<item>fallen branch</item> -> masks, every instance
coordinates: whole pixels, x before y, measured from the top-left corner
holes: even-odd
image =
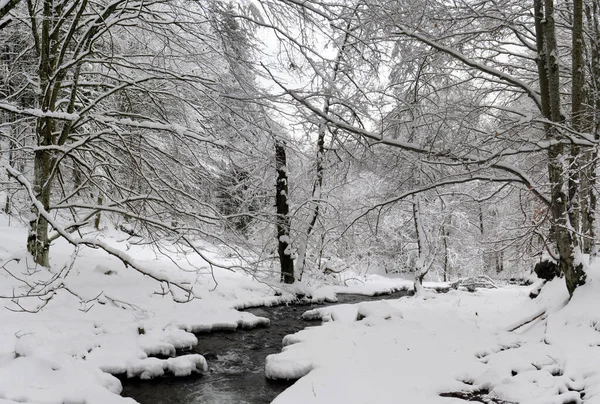
[[[508,332],[513,332],[522,327],[533,322],[539,318],[545,316],[546,314],[546,309],[541,310],[543,311],[539,311],[534,314],[534,315],[529,317],[524,320],[519,321],[516,325],[511,326],[508,330]]]

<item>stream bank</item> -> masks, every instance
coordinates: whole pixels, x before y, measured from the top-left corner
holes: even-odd
[[[338,302],[322,304],[297,304],[252,308],[244,310],[258,316],[270,318],[270,326],[248,330],[226,331],[198,334],[198,345],[190,353],[199,353],[205,357],[209,365],[209,370],[203,374],[180,378],[168,377],[149,380],[123,380],[123,396],[133,398],[141,404],[256,404],[269,403],[279,394],[295,381],[270,381],[264,376],[265,359],[268,355],[281,352],[283,336],[297,332],[316,323],[301,319],[301,314],[308,310],[330,305],[387,299],[396,299],[409,295],[409,291],[400,291],[388,295],[370,296],[351,294],[338,294]]]

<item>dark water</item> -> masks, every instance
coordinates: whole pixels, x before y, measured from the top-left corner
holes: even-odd
[[[265,359],[267,355],[280,352],[283,337],[315,324],[301,319],[302,312],[325,305],[312,304],[254,308],[246,310],[256,315],[269,318],[271,322],[270,326],[251,330],[240,330],[233,332],[216,332],[197,335],[199,342],[197,346],[192,352],[204,355],[209,365],[208,373],[182,378],[166,377],[147,381],[135,380],[123,380],[124,389],[122,395],[133,398],[141,404],[252,404],[269,403],[279,394],[294,382],[272,381],[265,378],[264,373]],[[339,303],[355,303],[363,301],[387,299],[395,299],[408,295],[406,290],[392,294],[373,297],[358,295],[338,295]]]

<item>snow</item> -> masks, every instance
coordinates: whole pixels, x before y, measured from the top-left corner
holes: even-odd
[[[364,403],[369,402],[396,402],[399,394],[408,402],[448,402],[437,394],[445,389],[451,391],[461,387],[461,383],[452,376],[458,372],[479,366],[475,356],[469,352],[494,341],[495,336],[481,331],[481,324],[468,323],[465,318],[464,301],[459,305],[449,305],[452,295],[459,295],[470,300],[478,300],[471,296],[450,292],[450,296],[427,300],[415,298],[404,298],[397,301],[358,304],[363,319],[354,322],[336,321],[336,309],[331,313],[333,321],[325,323],[321,326],[309,328],[285,339],[282,353],[267,357],[266,376],[273,378],[292,378],[307,373],[304,377],[277,398],[275,403],[330,402]],[[335,393],[333,386],[339,386],[342,381],[345,388]],[[374,401],[373,392],[378,392]],[[437,384],[437,389],[430,387]]]
[[[177,350],[185,350],[197,346],[198,340],[193,333],[250,328],[269,325],[269,320],[236,310],[241,307],[278,304],[292,300],[300,286],[284,290],[277,283],[258,282],[249,275],[209,267],[202,259],[173,254],[170,259],[156,254],[150,246],[129,245],[122,233],[115,231],[84,235],[115,249],[126,250],[141,268],[163,279],[173,279],[193,287],[193,300],[185,304],[174,302],[165,283],[161,284],[124,265],[121,261],[96,249],[82,248],[67,278],[57,275],[66,273],[64,265],[69,263],[73,248],[60,240],[52,246],[52,270],[36,268],[24,250],[27,229],[8,226],[6,217],[0,215],[0,263],[4,266],[0,273],[0,296],[25,295],[30,288],[15,278],[24,278],[42,285],[50,281],[56,289],[51,300],[45,306],[38,298],[1,299],[0,320],[0,398],[6,402],[60,403],[65,402],[110,403],[134,402],[119,396],[122,384],[113,374],[146,379],[166,375],[183,376],[206,371],[209,365],[201,355],[187,354],[174,357]],[[203,245],[208,257],[221,259],[223,255],[217,246]],[[21,308],[40,312],[35,313],[13,312]]]
[[[395,277],[391,275],[385,276],[374,274],[361,275],[349,270],[337,275],[345,286],[332,286],[330,290],[334,293],[344,293],[359,294],[367,296],[373,296],[393,293],[399,291],[410,291],[414,290],[414,279],[405,279],[399,276]],[[444,290],[449,289],[449,284],[442,282],[423,282],[425,289]]]
[[[283,338],[283,352],[267,357],[266,376],[275,379],[300,379],[274,400],[275,404],[308,403],[395,403],[401,397],[403,402],[434,403],[463,402],[449,397],[441,397],[440,393],[489,391],[488,395],[509,402],[529,404],[556,403],[582,403],[582,392],[586,403],[600,403],[600,348],[600,315],[596,314],[599,301],[598,280],[600,276],[588,278],[588,284],[580,288],[569,304],[563,278],[547,284],[537,299],[529,300],[527,287],[506,287],[469,293],[453,290],[445,294],[402,298],[398,300],[342,305],[308,311],[303,314],[304,318],[327,320],[321,326],[311,327]],[[524,318],[531,318],[542,311],[547,314],[513,332],[508,331]],[[590,273],[600,273],[599,267]]]
[[[50,361],[35,357],[18,357],[8,361],[3,361],[0,365],[0,397],[6,400],[20,402],[49,403],[55,403],[59,402],[100,404],[105,403],[133,403],[133,400],[122,398],[116,395],[121,392],[121,384],[117,379],[97,369],[83,361],[65,357],[60,362]]]
[[[321,307],[303,312],[302,318],[323,321],[282,339],[282,352],[266,357],[266,378],[299,380],[275,399],[276,404],[313,403],[459,403],[459,399],[439,396],[443,393],[483,391],[506,402],[530,404],[600,403],[600,312],[600,265],[595,261],[588,271],[588,280],[569,301],[563,278],[546,283],[536,299],[529,299],[530,287],[506,286],[472,293],[454,290],[439,294],[433,289],[447,289],[447,284],[424,282],[428,290],[414,297]],[[336,301],[336,293],[358,293],[366,295],[413,289],[413,280],[346,272],[335,275],[346,287],[331,285],[319,289],[299,283],[289,286],[239,273],[212,267],[189,256],[172,255],[172,261],[154,253],[151,247],[127,244],[122,234],[113,230],[84,236],[126,251],[141,267],[162,279],[174,279],[190,286],[194,299],[184,304],[174,302],[165,283],[159,283],[96,249],[83,248],[65,280],[59,276],[70,259],[73,248],[60,241],[53,245],[52,271],[34,267],[24,250],[25,228],[8,227],[0,215],[0,260],[4,268],[0,274],[0,295],[26,293],[28,288],[16,279],[27,275],[31,282],[51,281],[58,288],[50,301],[42,308],[38,298],[3,299],[0,323],[0,404],[20,402],[49,403],[133,403],[131,399],[120,397],[121,383],[114,375],[146,379],[206,372],[211,366],[202,355],[181,353],[199,344],[194,333],[269,326],[269,320],[236,309],[286,303],[301,294],[308,301]],[[224,259],[219,246],[201,245],[207,256],[215,260]],[[21,305],[38,313],[13,313]]]
[[[398,308],[383,299],[382,301],[364,302],[357,304],[345,304],[314,309],[307,311],[302,314],[302,318],[306,320],[314,320],[319,319],[323,321],[333,321],[351,323],[367,317],[371,320],[377,317],[387,319],[394,317],[402,318],[402,313]],[[286,340],[284,338],[284,346]]]
[[[149,358],[141,359],[127,365],[127,377],[138,377],[141,379],[150,379],[164,375],[165,373],[169,373],[175,376],[187,376],[196,372],[205,372],[208,368],[207,362],[203,356],[198,354],[190,354],[164,360],[156,358]]]

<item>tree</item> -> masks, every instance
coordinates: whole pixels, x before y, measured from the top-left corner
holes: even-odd
[[[86,245],[103,249],[137,270],[171,285],[168,279],[140,268],[130,257],[95,238],[82,235],[81,228],[100,224],[99,218],[128,224],[122,228],[156,243],[165,240],[177,241],[185,248],[199,254],[211,265],[220,265],[207,258],[197,246],[197,238],[224,241],[223,223],[226,218],[214,199],[215,179],[231,154],[243,155],[244,145],[236,143],[237,139],[222,137],[213,117],[221,115],[232,134],[250,126],[235,114],[243,107],[231,101],[233,91],[225,92],[226,73],[234,62],[215,38],[219,28],[211,24],[215,11],[201,6],[168,1],[103,1],[71,0],[59,1],[46,0],[17,7],[10,12],[18,17],[10,28],[19,29],[40,65],[32,79],[23,84],[23,88],[12,87],[7,97],[0,102],[0,110],[17,117],[2,124],[4,139],[17,139],[9,134],[30,127],[35,128],[33,139],[29,137],[17,146],[33,163],[33,174],[2,160],[2,167],[30,200],[31,210],[28,249],[37,264],[48,267],[50,246],[59,237],[74,245]],[[28,92],[36,96],[21,104],[16,95]],[[178,285],[191,297],[190,286]]]
[[[284,283],[292,284],[296,280],[294,270],[294,266],[292,258],[290,231],[290,219],[289,210],[288,187],[287,161],[285,143],[281,141],[276,141],[275,146],[277,175],[276,190],[277,237],[278,241],[278,252],[281,269],[281,278]]]
[[[291,8],[302,7],[304,12],[329,21],[328,27],[339,34],[350,31],[354,39],[377,52],[377,58],[367,58],[346,74],[352,78],[350,89],[336,94],[336,102],[359,118],[353,124],[339,114],[326,113],[313,102],[317,96],[314,91],[291,88],[280,82],[281,88],[300,105],[326,121],[330,126],[370,141],[372,145],[383,145],[422,156],[431,167],[454,167],[454,172],[446,180],[438,179],[437,187],[479,181],[494,182],[500,190],[506,184],[518,185],[532,192],[549,210],[550,233],[546,240],[565,275],[569,294],[585,281],[584,265],[575,258],[582,249],[582,216],[579,201],[592,201],[592,187],[582,188],[578,177],[583,161],[580,150],[595,147],[595,141],[585,134],[582,118],[583,89],[582,36],[583,18],[580,4],[560,14],[573,20],[572,31],[555,22],[554,2],[535,2],[535,16],[529,13],[530,4],[517,0],[506,0],[493,4],[473,4],[468,1],[459,2],[450,10],[444,2],[410,3],[363,2],[352,12],[346,12],[353,6],[314,1],[307,7],[291,1]],[[399,61],[406,66],[410,60],[418,67],[416,51],[422,50],[445,60],[445,65],[427,65],[433,73],[451,70],[454,82],[427,81],[428,95],[437,94],[445,101],[444,108],[453,108],[452,121],[470,121],[474,112],[481,116],[451,144],[452,125],[447,125],[434,110],[415,110],[419,117],[437,128],[423,143],[393,138],[382,129],[374,130],[386,115],[387,105],[398,97],[390,88],[397,87],[393,75],[378,86],[371,83],[362,89],[360,99],[350,97],[355,87],[360,89],[361,67],[376,64],[379,72],[390,71],[390,62]],[[571,90],[571,118],[564,117],[565,104],[560,96],[566,89],[561,83],[563,78],[572,80],[576,88]],[[562,38],[570,36],[574,49],[572,59],[564,59]],[[364,26],[368,20],[370,37],[343,27]],[[584,217],[585,234],[595,234]],[[449,105],[447,94],[461,94]],[[570,74],[560,67],[561,63],[573,66]],[[543,170],[539,164],[544,153],[547,167]],[[544,170],[547,176],[545,181],[537,175]]]

